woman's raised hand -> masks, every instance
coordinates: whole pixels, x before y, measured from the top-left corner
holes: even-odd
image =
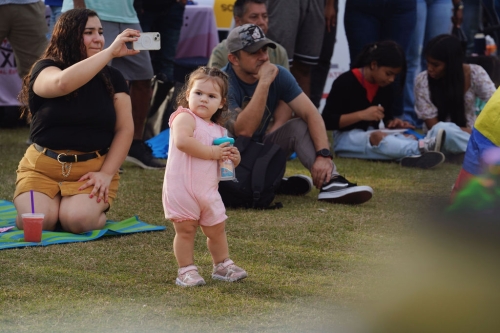
[[[117,57],[121,57],[125,56],[138,54],[141,51],[137,50],[129,49],[126,45],[127,42],[131,43],[137,40],[140,35],[140,31],[132,29],[126,29],[116,37],[114,41],[108,48],[112,54],[113,58]]]

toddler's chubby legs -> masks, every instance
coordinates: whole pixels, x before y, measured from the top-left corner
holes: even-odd
[[[229,257],[229,253],[227,239],[225,229],[225,221],[216,225],[210,226],[201,226],[202,230],[207,237],[207,246],[212,256],[214,266],[212,274],[212,278],[218,280],[230,282],[234,282],[246,278],[247,274],[245,270],[235,265],[233,261]]]
[[[175,256],[178,263],[179,267],[185,267],[194,264],[194,242],[198,226],[198,221],[187,220],[180,222],[174,222],[173,225],[176,233],[174,239],[173,247]]]
[[[176,284],[186,287],[206,284],[204,280],[198,273],[197,267],[194,264],[194,243],[197,229],[199,224],[198,221],[183,221],[178,223],[173,223],[176,234],[174,240],[174,251],[179,267],[178,276],[176,280]],[[214,268],[212,274],[213,279],[221,280],[231,282],[237,281],[247,277],[247,272],[235,265],[229,257],[228,245],[225,230],[225,222],[210,226],[200,226],[203,232],[207,237],[207,246],[212,256]]]
[[[225,229],[225,222],[224,222],[211,226],[200,226],[203,232],[207,238],[207,247],[211,254],[213,261],[214,265],[221,263],[227,258],[229,257],[229,253],[227,239]]]
[[[174,251],[179,267],[185,267],[194,263],[194,242],[199,222],[190,220],[192,221],[183,221],[178,223],[174,222],[173,225],[176,233],[173,245]],[[225,222],[223,222],[213,226],[201,226],[202,231],[207,237],[207,246],[213,259],[214,265],[223,262],[229,255],[228,245],[225,230]]]
[[[176,279],[176,284],[185,287],[190,287],[204,285],[205,283],[204,279],[198,274],[198,270],[194,263],[194,242],[198,226],[198,221],[188,220],[187,221],[175,222],[173,224],[176,234],[174,238],[173,248],[179,266],[178,275]]]

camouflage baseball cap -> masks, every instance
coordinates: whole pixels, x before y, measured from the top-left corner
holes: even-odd
[[[229,34],[227,38],[227,46],[228,50],[232,53],[241,50],[251,53],[253,53],[265,46],[268,46],[272,48],[276,48],[276,44],[265,36],[261,28],[256,25],[252,24],[246,24],[241,26],[234,28]]]

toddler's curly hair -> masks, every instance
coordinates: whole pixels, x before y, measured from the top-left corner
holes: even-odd
[[[185,84],[177,98],[177,105],[188,108],[187,96],[193,85],[196,80],[212,80],[219,86],[223,104],[223,107],[218,109],[211,117],[211,121],[222,126],[229,116],[228,107],[228,101],[227,97],[229,88],[228,75],[224,72],[217,68],[202,66],[192,72],[188,77]]]

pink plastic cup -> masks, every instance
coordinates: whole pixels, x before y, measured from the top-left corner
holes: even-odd
[[[42,232],[44,217],[44,213],[24,213],[22,215],[24,234],[24,242],[41,242]]]

